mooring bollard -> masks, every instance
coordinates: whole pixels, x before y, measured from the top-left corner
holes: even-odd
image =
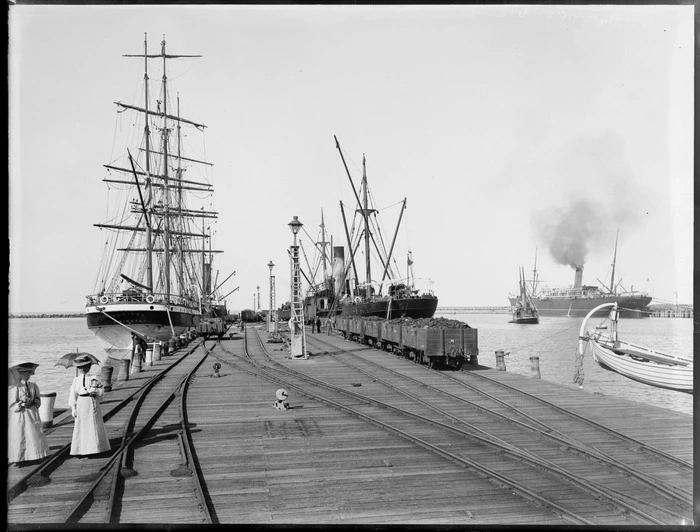
[[[541,376],[539,364],[539,357],[537,356],[531,356],[530,358],[531,370],[535,377],[539,379],[541,378]]]
[[[162,343],[159,341],[157,341],[153,343],[153,362],[158,361],[161,359],[161,351]]]
[[[101,368],[101,378],[103,386],[105,392],[111,391],[112,387],[112,378],[114,367],[110,365],[106,365]]]
[[[47,392],[45,393],[40,393],[41,404],[39,408],[39,413],[42,424],[42,428],[45,429],[53,426],[53,417],[54,407],[57,395],[56,392]]]
[[[130,365],[131,361],[127,358],[123,358],[120,362],[120,367],[119,372],[117,378],[118,381],[128,381],[130,372]]]
[[[504,358],[505,355],[503,350],[496,350],[495,353],[497,365],[497,369],[501,371],[506,371],[506,367],[505,363]]]
[[[146,350],[145,356],[144,367],[147,367],[152,366],[153,362],[153,344],[149,343]]]
[[[130,373],[132,374],[137,373],[142,371],[142,364],[141,357],[137,354],[139,353],[135,353],[133,361],[131,363],[131,369]]]

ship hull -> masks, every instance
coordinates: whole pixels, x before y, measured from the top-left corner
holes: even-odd
[[[653,298],[647,296],[611,296],[605,297],[559,298],[532,298],[532,302],[536,307],[540,316],[555,317],[584,317],[595,307],[607,302],[617,302],[620,309],[620,318],[642,318],[647,317],[651,314],[646,308]],[[602,316],[607,315],[609,309],[603,309],[594,316]],[[510,298],[511,305],[517,305],[518,298]]]
[[[539,317],[537,316],[531,316],[529,317],[515,317],[508,323],[523,324],[539,324]]]
[[[421,318],[433,318],[437,307],[438,301],[437,297],[427,297],[421,297],[401,299],[383,299],[374,301],[344,304],[340,308],[339,315],[344,317],[357,316],[374,316],[389,319],[404,317],[416,319]]]
[[[93,332],[108,356],[119,359],[131,353],[132,343],[131,336],[132,330],[148,338],[151,342],[157,340],[167,342],[172,336],[178,336],[190,329],[197,327],[202,316],[197,309],[181,306],[158,304],[121,303],[123,304],[106,304],[99,307],[103,312],[92,306],[86,307],[86,317],[88,329]]]

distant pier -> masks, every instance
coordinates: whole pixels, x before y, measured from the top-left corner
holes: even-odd
[[[504,314],[508,314],[512,311],[510,306],[472,306],[468,307],[438,307],[435,314],[479,314],[483,313]],[[688,306],[681,306],[670,308],[659,308],[649,307],[649,317],[658,318],[694,318],[694,313],[693,308]]]
[[[694,316],[693,308],[684,308],[680,308],[662,309],[654,309],[650,315],[650,317],[659,318],[693,318]]]
[[[435,310],[437,314],[470,314],[487,313],[506,314],[511,312],[511,306],[475,306],[473,307],[439,307]]]

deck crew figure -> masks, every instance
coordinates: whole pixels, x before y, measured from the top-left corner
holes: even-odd
[[[48,455],[49,447],[42,429],[42,424],[39,413],[41,402],[39,387],[28,379],[34,374],[38,364],[26,362],[11,367],[10,372],[16,382],[8,387],[8,462],[17,463],[42,459]]]
[[[102,453],[110,450],[109,439],[104,424],[100,404],[100,398],[104,393],[104,388],[96,375],[89,373],[92,363],[91,359],[87,355],[75,358],[74,364],[78,369],[78,375],[73,380],[70,390],[68,402],[75,420],[70,455],[86,455]]]

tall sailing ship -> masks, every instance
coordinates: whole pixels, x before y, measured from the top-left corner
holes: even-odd
[[[632,290],[620,290],[621,286],[620,282],[615,283],[615,273],[617,250],[617,237],[616,239],[610,283],[602,289],[593,285],[584,285],[582,281],[583,269],[582,265],[575,268],[575,274],[573,286],[569,288],[544,288],[537,292],[535,290],[537,279],[537,271],[535,266],[533,278],[532,302],[538,310],[540,316],[556,316],[585,317],[589,311],[601,304],[614,301],[618,302],[619,316],[623,318],[640,318],[647,317],[651,314],[647,309],[653,298],[646,293]],[[518,297],[510,294],[509,299],[512,307],[516,305]],[[606,313],[604,309],[595,314],[600,316]]]
[[[166,52],[166,41],[162,40],[159,53],[149,53],[146,37],[142,54],[123,56],[142,59],[144,69],[143,84],[136,103],[116,102],[118,122],[123,115],[133,129],[124,132],[129,138],[116,149],[114,159],[105,166],[109,175],[102,180],[109,186],[109,200],[107,222],[93,224],[107,234],[103,256],[93,293],[87,296],[86,311],[87,325],[110,356],[120,358],[131,351],[131,334],[135,333],[151,341],[165,341],[197,326],[203,316],[221,311],[222,305],[215,298],[212,280],[212,257],[220,251],[211,250],[211,224],[218,216],[213,210],[212,164],[197,158],[185,157],[185,147],[194,145],[194,138],[201,135],[206,126],[180,115],[180,93],[174,97],[167,74],[172,61],[201,57],[197,55],[176,55]],[[162,68],[159,88],[154,92],[149,76],[152,66]]]
[[[363,155],[363,175],[359,193],[353,182],[337,138],[334,137],[338,150],[357,202],[356,213],[360,218],[359,223],[348,228],[344,205],[340,202],[349,258],[345,260],[345,247],[334,245],[330,276],[326,269],[327,262],[325,232],[323,225],[322,249],[324,266],[322,282],[311,286],[305,299],[304,317],[310,320],[317,316],[323,318],[337,315],[344,316],[375,316],[387,319],[403,317],[414,318],[432,318],[436,310],[439,299],[429,290],[416,289],[415,277],[411,275],[413,260],[409,251],[407,258],[407,275],[402,279],[391,265],[396,239],[406,205],[406,198],[402,204],[401,211],[391,243],[388,247],[377,224],[376,211],[370,204],[366,170],[366,161]],[[362,244],[365,257],[365,281],[360,283],[355,255]],[[381,278],[373,279],[371,256],[375,256],[382,271]]]

